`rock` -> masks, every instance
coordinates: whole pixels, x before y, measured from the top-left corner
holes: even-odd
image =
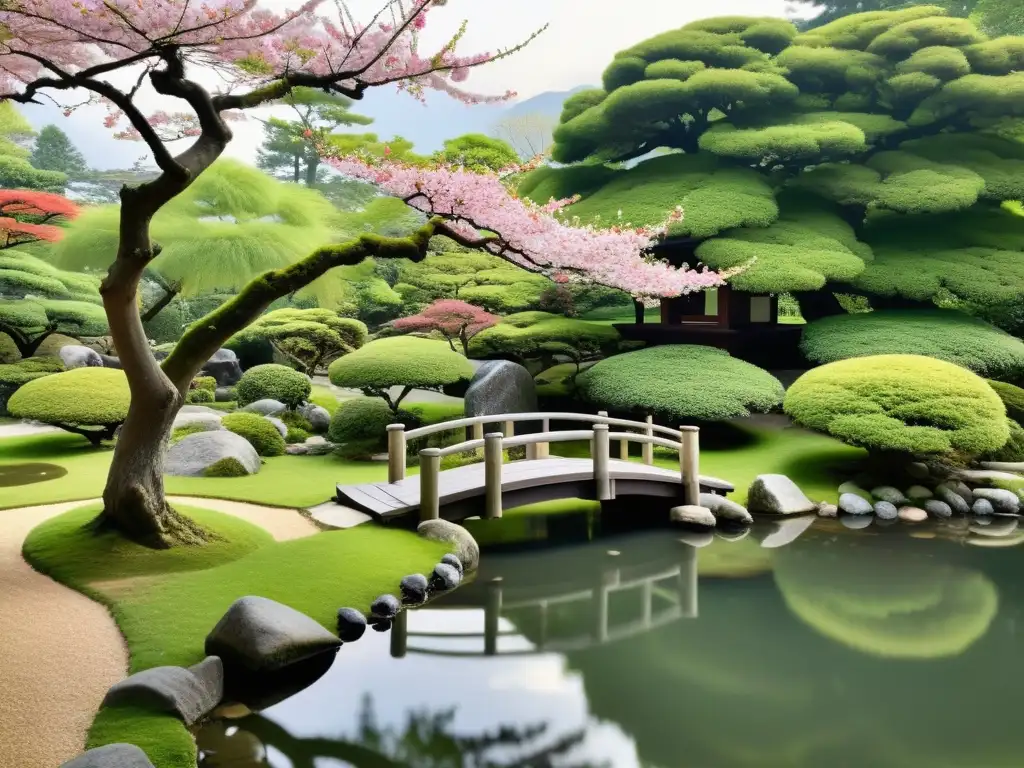
[[[213,431],[222,429],[222,414],[178,412],[172,424],[172,430],[184,427],[200,427],[205,431]]]
[[[857,494],[850,492],[840,494],[838,506],[841,511],[847,514],[854,515],[865,515],[873,513],[873,505]]]
[[[881,520],[895,520],[898,516],[898,511],[896,506],[892,503],[888,501],[883,500],[875,503],[874,508],[875,515]]]
[[[202,476],[209,467],[224,459],[235,459],[248,474],[256,474],[260,469],[261,461],[257,453],[250,443],[242,437],[226,430],[200,432],[186,436],[168,449],[165,464],[165,474],[180,476]]]
[[[439,563],[434,568],[431,575],[430,584],[433,589],[444,590],[448,590],[453,589],[461,583],[462,577],[458,570],[452,566],[444,563]]]
[[[913,506],[903,506],[898,511],[899,520],[906,522],[922,522],[926,521],[928,516],[926,510]]]
[[[306,448],[305,452],[311,455],[324,455],[331,452],[335,449],[335,445],[327,441],[327,439],[321,436],[310,436],[302,445]]]
[[[288,455],[306,455],[310,453],[308,447],[303,444],[295,444],[291,445],[287,445],[284,452]]]
[[[59,350],[58,355],[67,370],[83,367],[102,367],[103,363],[102,359],[96,351],[84,346],[78,345],[66,345]]]
[[[264,418],[272,424],[273,424],[282,437],[286,437],[288,432],[288,426],[278,418],[271,416],[265,416]]]
[[[981,516],[989,516],[993,514],[995,510],[992,502],[985,498],[976,498],[972,506],[971,510],[974,515]]]
[[[894,506],[905,505],[909,499],[897,488],[890,486],[879,486],[871,489],[871,495],[875,498],[888,503]]]
[[[1024,473],[1024,462],[994,462],[980,462],[980,466],[984,469],[1013,473],[1018,474]]]
[[[953,514],[964,515],[969,514],[970,510],[970,505],[961,494],[954,490],[949,486],[945,484],[941,484],[935,489],[935,493],[938,500],[948,506]],[[927,504],[924,508],[928,509]]]
[[[338,648],[342,642],[311,618],[293,608],[263,597],[248,596],[236,600],[206,638],[205,649],[207,654],[219,656],[227,666],[239,666],[251,671],[278,670],[289,665]]]
[[[277,416],[287,410],[287,406],[281,402],[271,399],[262,399],[249,404],[240,410],[247,412],[256,413],[265,416]]]
[[[920,480],[924,480],[930,477],[930,471],[928,465],[922,462],[911,462],[905,468],[908,475],[913,478]]]
[[[236,396],[235,389],[232,387],[217,387],[215,390],[215,402],[230,402],[234,401]]]
[[[962,481],[954,479],[950,479],[940,484],[936,489],[936,494],[940,488],[951,490],[962,498],[969,505],[973,503],[974,499],[973,491]]]
[[[466,391],[464,399],[464,412],[467,417],[509,413],[526,413],[538,411],[536,389],[533,377],[525,367],[513,362],[502,360],[494,360],[482,363],[473,376]]]
[[[848,528],[857,530],[867,528],[872,524],[873,516],[865,515],[843,515],[840,519],[841,524]]]
[[[365,632],[367,624],[367,619],[361,612],[353,608],[347,607],[339,609],[337,616],[337,623],[339,638],[344,642],[353,642],[359,640]]]
[[[716,535],[710,530],[699,531],[691,530],[679,532],[679,541],[695,548],[701,548],[709,545],[713,543]]]
[[[371,604],[370,609],[370,614],[373,619],[390,619],[397,615],[401,607],[399,600],[395,596],[388,594],[384,594],[375,599]]]
[[[812,526],[817,518],[811,515],[801,517],[791,518],[773,523],[776,530],[766,536],[761,542],[761,548],[777,548],[786,546],[796,540],[799,536]]]
[[[754,522],[751,514],[741,505],[723,496],[709,493],[701,493],[699,497],[700,506],[709,510],[716,518],[744,525],[750,525]]]
[[[998,481],[1018,481],[1021,479],[1019,475],[1009,472],[994,470],[973,470],[963,469],[956,472],[957,479],[976,484],[992,483]]]
[[[442,557],[441,562],[450,565],[459,571],[460,575],[464,574],[464,568],[461,562],[454,553],[447,553]]]
[[[400,585],[400,589],[403,599],[407,602],[415,604],[424,602],[426,598],[429,585],[427,578],[421,574],[411,574],[402,578]]]
[[[747,506],[753,512],[785,515],[802,514],[815,511],[816,506],[789,477],[781,474],[763,474],[756,477],[748,491]]]
[[[908,490],[906,495],[909,499],[916,500],[921,500],[933,497],[933,492],[924,486],[918,485],[912,485]]]
[[[817,513],[819,517],[828,518],[834,518],[838,516],[838,508],[836,505],[825,503],[820,503],[817,508]]]
[[[113,369],[124,369],[118,357],[109,356],[102,353],[98,353],[103,367]]]
[[[309,421],[312,427],[314,432],[326,432],[330,426],[331,418],[331,414],[327,409],[312,403],[307,403],[298,409],[299,413]]]
[[[221,349],[214,353],[201,370],[201,375],[212,376],[220,387],[231,387],[238,383],[242,376],[242,370],[236,354],[230,349]]]
[[[185,724],[190,726],[204,717],[220,703],[224,693],[224,671],[222,661],[214,655],[190,668],[167,666],[151,668],[130,676],[111,687],[102,702],[102,706],[137,706],[155,711],[171,713],[182,719]]]
[[[940,519],[947,519],[952,517],[953,511],[951,505],[943,501],[936,499],[928,499],[923,502],[924,508],[930,517]],[[967,504],[957,496],[961,503]]]
[[[1015,514],[1019,511],[1020,505],[1020,499],[1016,494],[1008,490],[995,488],[975,488],[974,493],[975,497],[988,500],[996,512],[1011,514]]]
[[[478,544],[472,536],[465,528],[449,521],[439,519],[422,521],[417,528],[418,535],[431,540],[440,541],[454,545],[455,553],[467,572],[475,571],[479,565],[480,552]]]
[[[179,410],[178,414],[199,415],[210,415],[219,417],[223,417],[224,412],[205,405],[187,404],[189,405],[183,405]]]
[[[841,484],[838,489],[838,495],[849,494],[854,494],[870,502],[871,495],[857,484],[851,481],[849,481]]]
[[[69,761],[62,764],[61,768],[154,768],[144,751],[137,746],[125,743],[116,743],[90,750]]]
[[[714,528],[716,524],[716,519],[710,509],[702,506],[694,505],[683,505],[674,507],[670,511],[670,521],[674,523],[686,525],[695,527],[699,529],[705,529]]]

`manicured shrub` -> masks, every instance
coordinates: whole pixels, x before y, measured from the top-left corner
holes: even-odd
[[[1024,461],[1024,428],[1016,421],[1008,418],[1009,439],[1002,447],[995,451],[986,454],[984,458],[990,461],[1013,462],[1020,462]]]
[[[514,357],[522,359],[544,355],[544,345],[558,342],[573,346],[594,346],[605,355],[613,354],[618,349],[620,341],[619,334],[612,326],[569,318],[544,312],[521,312],[506,317],[499,323],[479,333],[470,340],[469,348],[470,356],[475,358],[498,357]]]
[[[111,439],[116,429],[126,419],[130,400],[130,394],[126,377],[121,370],[88,366],[31,380],[15,392],[8,402],[8,409],[15,417],[40,421],[86,437],[95,445],[106,439]]]
[[[671,422],[714,421],[749,415],[753,412],[766,412],[780,404],[783,397],[783,388],[779,381],[762,369],[732,357],[723,350],[698,345],[666,345],[621,354],[598,363],[578,376],[577,383],[581,396],[586,400],[608,410],[633,412],[638,415],[649,414]]]
[[[956,311],[935,309],[930,311],[914,310],[885,310],[830,317],[810,323],[804,329],[801,347],[806,357],[815,363],[828,363],[850,358],[886,354],[911,354],[928,356],[954,363],[989,378],[1015,380],[1024,376],[1024,342],[977,318]]]
[[[63,366],[59,359],[40,358],[28,358],[12,364],[0,364],[0,417],[7,414],[7,401],[20,387],[28,382],[63,370]]]
[[[312,436],[310,432],[300,428],[294,427],[290,427],[285,437],[285,442],[290,445],[293,444],[303,443],[311,436]]]
[[[275,426],[265,418],[257,414],[251,413],[239,412],[226,415],[222,421],[223,426],[230,431],[246,439],[253,447],[260,456],[266,456],[270,457],[283,455],[285,448],[285,441]]]
[[[225,457],[206,468],[203,473],[205,477],[217,478],[236,477],[248,476],[248,473],[243,465],[235,457]]]
[[[242,407],[262,399],[272,399],[283,403],[290,408],[295,408],[308,399],[311,391],[311,382],[307,376],[284,365],[268,364],[254,367],[245,372],[236,387],[237,406]]]
[[[340,444],[354,442],[371,444],[377,449],[382,450],[386,448],[386,426],[396,420],[392,411],[381,399],[372,397],[363,397],[349,400],[342,403],[333,415],[327,437],[330,442]]]
[[[286,426],[312,432],[313,430],[311,423],[302,414],[297,411],[286,411],[278,416]]]
[[[1008,383],[990,380],[988,383],[1004,403],[1008,417],[1019,424],[1024,424],[1024,389]]]
[[[438,390],[443,386],[470,379],[475,370],[465,357],[451,350],[446,342],[410,337],[393,337],[374,341],[332,363],[328,372],[330,381],[337,386],[360,389],[366,396],[383,398],[396,413],[402,400],[413,388]],[[389,389],[396,386],[404,388],[397,398],[390,398]]]
[[[191,389],[186,393],[185,402],[188,404],[196,404],[213,403],[215,400],[215,394],[207,389],[203,389],[195,388],[196,389]]]
[[[192,383],[193,389],[198,389],[215,393],[217,386],[217,382],[215,378],[211,376],[199,376],[194,379]]]
[[[786,412],[802,425],[831,435],[845,442],[870,449],[921,454],[956,453],[973,456],[1000,449],[1009,440],[1009,431],[1002,401],[985,381],[965,368],[929,357],[910,355],[881,355],[840,361],[811,370],[799,378],[787,392],[784,405]]]

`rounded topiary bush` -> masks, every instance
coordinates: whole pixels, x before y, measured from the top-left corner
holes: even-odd
[[[1010,437],[1003,403],[985,380],[962,367],[929,357],[910,355],[881,355],[839,361],[809,371],[795,381],[786,394],[784,409],[799,424],[831,435],[845,442],[870,449],[921,454],[957,453],[974,456],[1001,449]]]
[[[801,348],[807,359],[817,363],[828,363],[850,358],[886,354],[913,354],[932,357],[954,363],[989,378],[1014,380],[1024,376],[1024,342],[977,318],[956,311],[935,309],[930,311],[912,310],[885,310],[830,317],[810,323],[804,328]]]
[[[475,358],[506,356],[524,358],[537,355],[545,344],[564,343],[577,348],[592,348],[605,355],[614,353],[621,342],[620,334],[610,325],[575,319],[540,311],[530,311],[509,315],[500,322],[476,334],[470,341],[469,347],[470,355]]]
[[[784,391],[780,382],[764,370],[732,357],[725,350],[695,345],[669,345],[649,348],[623,354],[601,361],[578,376],[577,384],[584,399],[605,409],[654,415],[677,422],[722,420],[771,410],[782,402]]]
[[[272,457],[284,454],[285,450],[285,441],[276,427],[267,419],[257,414],[251,413],[239,412],[225,415],[221,423],[225,428],[247,440],[260,456]]]
[[[311,382],[307,376],[284,365],[266,364],[254,367],[245,372],[236,386],[236,399],[240,408],[262,399],[272,399],[280,402],[291,408],[295,408],[308,399],[311,392]]]
[[[988,381],[989,384],[1003,402],[1006,408],[1007,416],[1011,419],[1020,424],[1024,424],[1024,389],[1008,383],[996,381]]]
[[[450,349],[446,342],[406,336],[378,339],[331,363],[328,373],[331,382],[337,386],[360,389],[365,395],[381,397],[393,387],[428,389],[436,389],[473,377],[474,369],[466,358]]]
[[[44,422],[87,437],[93,444],[112,438],[116,429],[127,417],[130,395],[127,379],[121,370],[96,367],[85,367],[34,379],[20,387],[8,401],[8,411],[16,417]]]
[[[11,364],[0,364],[0,416],[8,415],[7,402],[11,395],[27,382],[63,371],[63,365],[59,359],[49,358],[27,358]]]
[[[327,437],[330,442],[338,444],[358,443],[365,448],[367,453],[373,453],[387,448],[387,425],[395,421],[395,415],[382,399],[371,397],[360,397],[343,402],[333,415]]]
[[[985,455],[985,459],[990,461],[1009,462],[1017,463],[1024,462],[1024,428],[1016,421],[1008,419],[1009,439],[1002,447]]]

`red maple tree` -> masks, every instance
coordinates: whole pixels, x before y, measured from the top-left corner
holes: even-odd
[[[0,250],[39,241],[55,242],[63,236],[63,230],[51,222],[74,219],[80,212],[80,208],[72,201],[58,194],[29,190],[0,190]]]
[[[444,336],[453,351],[457,351],[454,342],[457,337],[460,341],[465,355],[469,357],[468,340],[481,331],[499,322],[500,318],[477,306],[455,299],[440,299],[431,304],[418,314],[393,321],[392,326],[397,329],[408,332],[425,331],[438,331]]]

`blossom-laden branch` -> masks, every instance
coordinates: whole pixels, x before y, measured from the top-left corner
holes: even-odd
[[[112,128],[126,112],[132,126],[119,134],[122,138],[168,141],[198,135],[203,116],[172,116],[162,112],[148,116],[148,125],[158,129],[150,133],[116,96],[134,98],[139,84],[124,95],[99,77],[140,65],[159,93],[158,81],[181,64],[219,73],[228,89],[210,102],[217,113],[255,107],[285,96],[296,85],[320,88],[359,99],[367,88],[392,83],[422,100],[425,89],[440,90],[465,103],[498,102],[516,95],[510,91],[497,96],[476,95],[459,87],[472,67],[510,55],[525,46],[538,32],[521,44],[499,52],[460,55],[455,52],[465,30],[465,23],[437,52],[421,53],[418,43],[435,0],[388,0],[368,26],[356,23],[342,1],[306,0],[298,9],[280,14],[262,7],[257,0],[22,0],[0,4],[0,97],[35,103],[40,91],[83,88],[117,104],[106,124]],[[318,13],[333,4],[338,8],[333,17]]]
[[[343,174],[375,184],[385,193],[402,199],[413,208],[446,221],[446,229],[458,237],[531,272],[543,274],[558,282],[579,281],[599,284],[624,291],[641,300],[678,296],[723,285],[725,280],[740,270],[718,273],[702,268],[675,267],[650,255],[651,247],[683,213],[678,208],[661,227],[650,228],[619,226],[600,228],[556,215],[577,199],[552,200],[543,206],[517,196],[497,174],[478,173],[444,165],[429,167],[407,165],[387,159],[380,161],[360,156],[328,157],[328,162]]]

